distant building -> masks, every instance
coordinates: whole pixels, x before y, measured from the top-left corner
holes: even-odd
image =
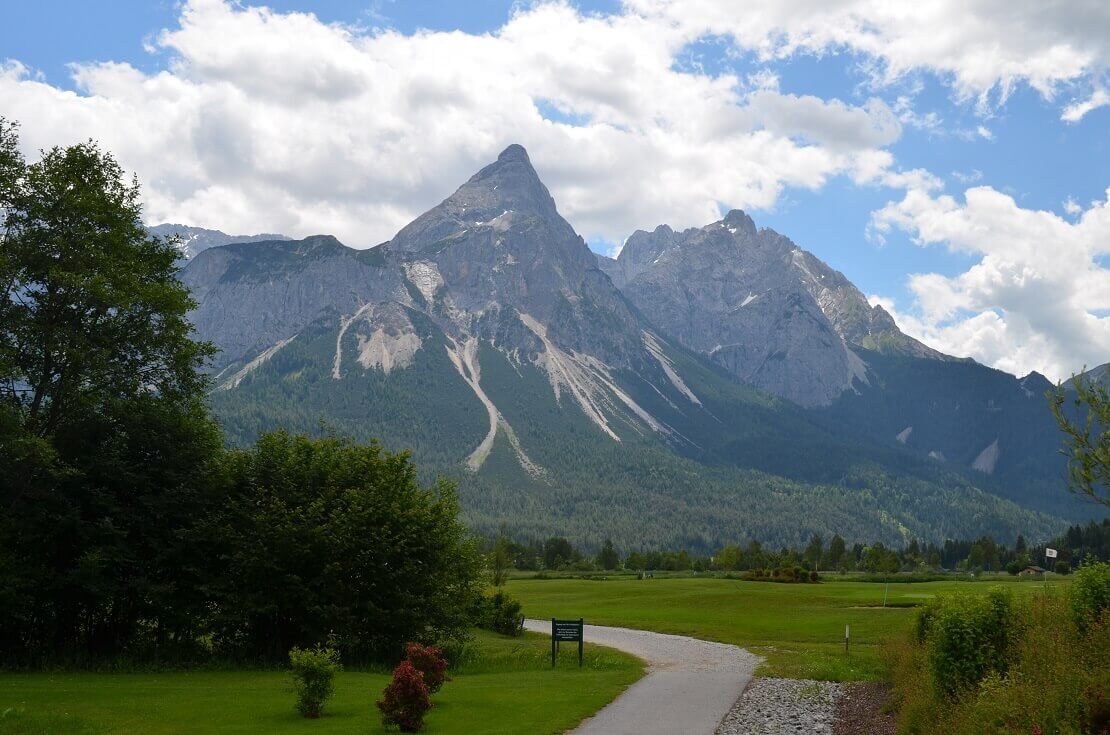
[[[1028,566],[1019,572],[1019,576],[1035,576],[1040,575],[1045,573],[1047,571],[1045,569],[1038,566]]]

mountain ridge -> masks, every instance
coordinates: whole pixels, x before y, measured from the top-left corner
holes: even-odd
[[[522,149],[511,148],[383,245],[359,252],[323,235],[299,241],[236,244],[206,250],[188,262],[181,276],[200,302],[193,315],[199,334],[222,348],[214,366],[213,407],[234,441],[280,426],[313,433],[323,422],[360,439],[378,437],[394,449],[412,449],[426,472],[457,477],[469,520],[482,529],[507,521],[545,534],[559,531],[591,539],[609,528],[634,533],[621,508],[633,507],[650,544],[687,539],[708,547],[739,529],[769,541],[807,531],[832,532],[832,518],[861,537],[893,539],[906,535],[972,534],[981,528],[1008,535],[1028,528],[1055,529],[1060,519],[1031,512],[976,487],[962,468],[938,464],[896,442],[844,435],[838,415],[815,413],[746,383],[721,364],[686,347],[618,288],[557,208]],[[797,526],[775,491],[828,511]],[[835,349],[841,338],[811,295],[803,307]],[[740,212],[720,229],[755,230]],[[967,518],[941,518],[944,507],[963,508]],[[867,385],[857,380],[848,395]],[[907,504],[907,487],[918,497]]]

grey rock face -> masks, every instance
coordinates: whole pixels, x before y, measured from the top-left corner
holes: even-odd
[[[229,391],[312,324],[336,330],[331,376],[338,381],[358,370],[380,370],[386,374],[412,366],[425,344],[413,321],[434,325],[434,342],[445,346],[455,371],[489,414],[490,432],[466,463],[476,471],[481,465],[502,430],[527,472],[538,472],[524,452],[510,426],[481,384],[481,345],[500,351],[513,364],[531,364],[547,375],[557,404],[580,412],[613,440],[620,441],[618,421],[674,438],[678,433],[644,409],[619,384],[626,370],[673,406],[695,411],[704,410],[671,364],[665,339],[649,333],[650,327],[599,268],[596,258],[559,212],[521,147],[514,144],[445,200],[403,228],[392,241],[367,251],[355,251],[324,235],[297,241],[238,244],[209,249],[192,259],[181,275],[200,303],[192,317],[201,337],[214,341],[222,351],[213,366]]]
[[[867,382],[866,366],[851,347],[856,346],[942,359],[940,354],[902,334],[882,307],[873,307],[846,278],[771,229],[758,230],[749,216],[735,209],[718,222],[677,233],[664,225],[651,232],[634,232],[617,259],[599,258],[599,263],[624,293],[653,324],[752,384],[806,406],[827,405],[858,381]]]
[[[184,259],[190,259],[209,248],[238,243],[266,241],[282,241],[291,239],[284,235],[272,233],[264,233],[253,235],[228,235],[222,231],[169,223],[146,227],[149,233],[163,238],[176,237],[180,240],[178,245]]]
[[[279,342],[293,337],[308,325],[325,314],[352,314],[368,303],[406,295],[401,273],[384,265],[373,251],[355,251],[344,246],[331,236],[315,236],[298,241],[245,243],[213,248],[202,252],[183,269],[181,279],[191,290],[200,306],[190,315],[199,335],[214,342],[220,350],[212,366],[218,371],[234,362],[247,360]]]

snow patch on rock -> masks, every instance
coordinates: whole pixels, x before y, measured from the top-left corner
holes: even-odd
[[[912,433],[914,427],[908,426],[897,434],[895,438],[900,444],[905,444],[908,439]]]

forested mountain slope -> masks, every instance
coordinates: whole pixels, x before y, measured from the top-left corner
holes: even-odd
[[[327,236],[212,247],[193,258],[181,275],[200,303],[192,316],[201,337],[217,343],[212,404],[232,439],[246,442],[262,430],[335,431],[362,439],[377,437],[392,449],[411,449],[426,472],[457,478],[469,520],[481,530],[504,523],[524,534],[564,534],[590,545],[609,535],[623,545],[706,547],[743,538],[796,543],[814,532],[899,541],[908,536],[937,539],[988,532],[1003,536],[1056,531],[1060,519],[1031,512],[975,487],[965,476],[898,447],[846,436],[814,413],[747,384],[656,326],[612,282],[579,236],[560,214],[521,147],[514,146],[384,245],[358,252]]]

